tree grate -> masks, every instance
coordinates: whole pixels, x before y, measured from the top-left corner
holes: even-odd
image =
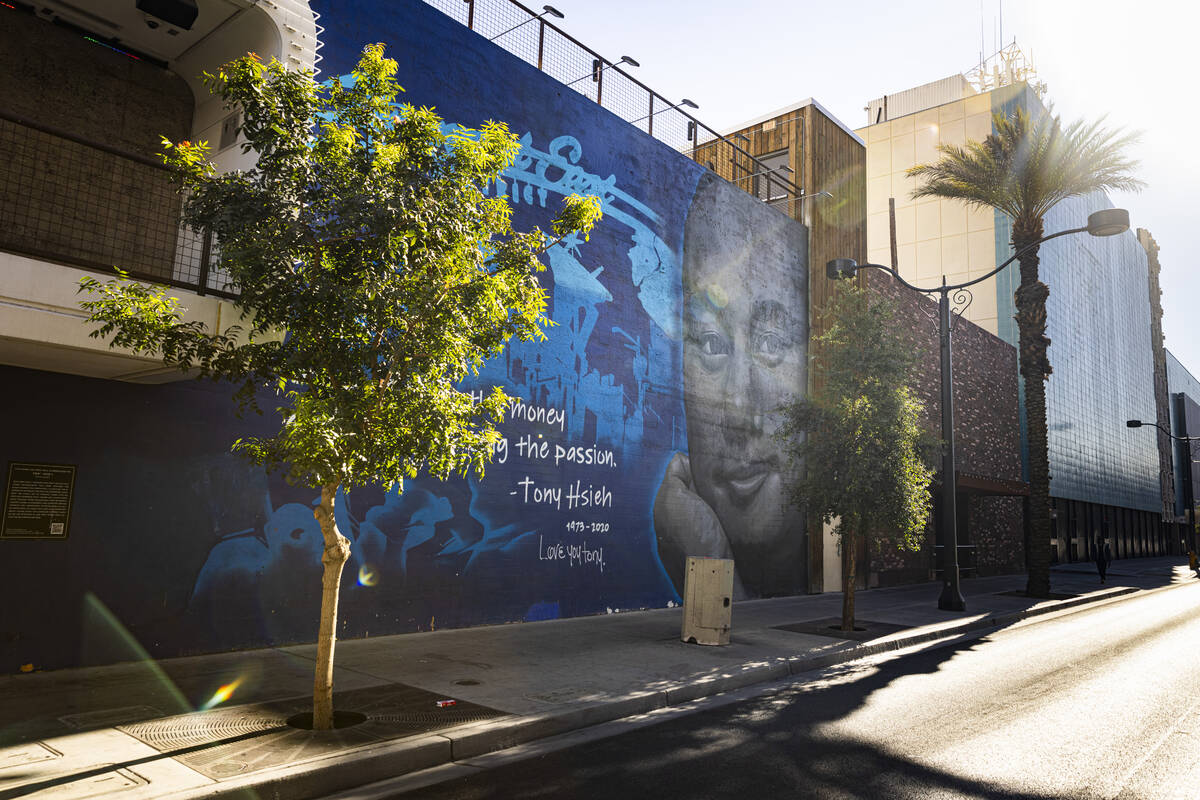
[[[402,684],[387,684],[379,686],[334,693],[334,709],[363,713],[367,719],[360,724],[331,731],[309,731],[287,726],[288,717],[311,710],[311,697],[299,697],[286,700],[215,709],[122,726],[118,729],[210,778],[223,779],[301,761],[368,744],[402,738],[502,716],[504,712]],[[454,700],[453,704],[439,707],[437,701]]]

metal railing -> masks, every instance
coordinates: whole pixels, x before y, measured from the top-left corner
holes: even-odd
[[[684,109],[682,101],[674,103],[623,71],[620,59],[612,62],[548,21],[545,13],[539,14],[516,0],[424,0],[425,2],[620,117],[627,122],[744,189],[747,178],[753,176],[765,186],[764,193],[782,202],[781,195],[793,198],[804,196],[804,191],[777,169],[770,167],[733,139],[706,125]]]
[[[0,110],[0,215],[0,250],[105,272],[120,268],[134,277],[209,294],[232,297],[227,277],[216,270],[211,236],[181,225],[182,199],[165,166],[148,157],[100,143]]]

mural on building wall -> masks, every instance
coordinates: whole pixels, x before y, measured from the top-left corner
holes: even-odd
[[[806,229],[417,0],[348,0],[314,5],[325,15],[324,76],[347,74],[365,41],[387,41],[409,103],[434,106],[444,120],[474,128],[487,119],[505,120],[523,144],[517,161],[488,191],[511,199],[515,229],[546,228],[565,194],[600,195],[605,216],[588,240],[572,237],[544,255],[551,327],[546,343],[514,343],[465,388],[480,392],[499,384],[513,399],[485,479],[412,479],[401,494],[370,486],[339,496],[335,514],[353,552],[344,574],[340,636],[359,636],[664,606],[680,601],[684,555],[734,556],[740,597],[804,591],[804,526],[785,501],[786,469],[771,438],[774,407],[806,385],[807,322]],[[0,447],[0,458],[79,464],[72,536],[57,549],[5,542],[22,571],[0,586],[0,599],[13,607],[34,596],[44,599],[0,638],[0,649],[47,666],[79,663],[87,624],[79,609],[90,592],[155,656],[314,639],[320,597],[321,536],[311,513],[318,494],[250,466],[227,451],[233,439],[270,430],[270,419],[235,418],[227,387],[188,383],[149,387],[13,369],[25,390],[1,401],[21,426]],[[53,575],[65,590],[44,593],[40,575]]]
[[[801,514],[787,502],[787,487],[792,478],[773,434],[779,425],[774,411],[807,384],[807,242],[805,229],[782,216],[765,218],[741,190],[710,173],[702,177],[686,219],[682,264],[684,316],[683,384],[689,449],[673,455],[655,501],[654,519],[660,558],[678,590],[682,592],[685,557],[692,554],[735,559],[735,595],[742,597],[794,593],[805,588],[805,547]]]
[[[481,608],[501,619],[538,618],[640,605],[664,605],[676,599],[654,556],[650,511],[652,477],[662,475],[662,454],[685,448],[685,424],[679,388],[680,296],[678,246],[663,241],[663,217],[614,181],[588,171],[581,143],[571,135],[556,136],[543,148],[526,132],[517,162],[487,192],[510,198],[519,225],[546,224],[563,197],[574,192],[602,198],[605,218],[588,240],[573,236],[546,253],[551,326],[546,342],[516,342],[483,369],[471,388],[480,392],[498,384],[513,398],[485,479],[440,481],[423,477],[407,482],[403,491],[358,490],[338,500],[338,526],[354,543],[347,573],[352,592],[362,596],[343,605],[350,620],[357,609],[392,616],[413,628],[478,621]],[[263,597],[263,592],[288,592],[300,564],[319,565],[322,539],[308,501],[279,503],[264,495],[257,528],[239,525],[212,548],[189,598],[189,613],[224,625],[239,608],[298,606],[284,595]],[[425,593],[413,589],[436,584],[443,589]]]
[[[354,543],[346,574],[353,598],[342,606],[352,633],[378,622],[419,627],[478,621],[482,607],[504,619],[530,619],[675,602],[683,588],[683,565],[688,554],[735,558],[739,598],[804,590],[803,521],[786,499],[787,472],[775,441],[774,410],[805,383],[807,343],[805,230],[779,214],[757,220],[763,207],[719,177],[703,175],[686,214],[681,253],[662,239],[662,216],[607,178],[587,172],[580,143],[570,135],[557,137],[542,151],[527,132],[518,161],[491,190],[544,223],[562,196],[575,192],[601,195],[606,217],[589,241],[574,237],[547,252],[554,324],[545,343],[516,342],[479,374],[478,391],[500,384],[512,398],[492,464],[483,480],[410,480],[403,491],[360,490],[339,498],[338,526]],[[256,525],[234,529],[213,545],[187,603],[189,613],[229,637],[229,620],[240,618],[250,628],[237,632],[240,639],[275,638],[272,631],[255,629],[265,620],[283,632],[312,622],[318,597],[296,602],[295,575],[317,570],[323,544],[308,501],[275,504],[265,492]],[[617,293],[636,302],[615,305]]]

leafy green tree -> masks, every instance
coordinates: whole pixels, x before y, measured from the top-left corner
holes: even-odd
[[[1027,594],[1036,597],[1049,597],[1051,552],[1048,449],[1045,384],[1052,372],[1048,356],[1050,340],[1045,334],[1048,287],[1038,279],[1039,247],[1034,244],[1044,236],[1044,216],[1061,200],[1104,190],[1139,190],[1144,184],[1130,174],[1137,164],[1124,154],[1137,135],[1101,128],[1102,121],[1087,123],[1080,121],[1064,126],[1059,117],[1047,111],[1031,115],[1019,108],[1012,115],[994,114],[993,132],[981,142],[971,141],[964,146],[939,145],[939,160],[911,168],[907,173],[920,181],[912,197],[937,197],[959,199],[972,206],[996,208],[1012,219],[1011,244],[1019,253],[1020,283],[1015,295],[1020,372],[1024,379],[1030,487]]]
[[[850,284],[839,286],[826,313],[831,323],[826,333],[816,340],[825,384],[811,397],[794,400],[783,408],[783,422],[778,434],[792,463],[802,467],[791,493],[793,502],[832,524],[842,555],[842,630],[853,631],[857,547],[861,536],[875,546],[893,545],[903,550],[918,551],[931,508],[929,486],[935,473],[929,462],[932,438],[919,424],[923,407],[907,385],[916,359],[909,346],[894,336],[893,309],[883,298],[873,302],[866,291]]]
[[[458,386],[511,339],[544,339],[547,296],[538,281],[539,255],[569,233],[588,232],[599,217],[599,199],[570,197],[553,224],[554,235],[513,232],[507,198],[485,196],[484,188],[514,161],[520,144],[502,123],[486,122],[480,130],[445,129],[441,119],[430,109],[397,104],[396,62],[384,57],[382,45],[369,45],[353,72],[353,82],[318,85],[311,75],[248,55],[205,77],[229,106],[242,110],[245,148],[258,154],[253,169],[218,174],[203,143],[164,141],[164,157],[187,194],[184,217],[191,226],[211,228],[220,251],[220,267],[230,275],[242,324],[218,332],[184,320],[179,302],[162,288],[124,281],[82,280],[95,336],[111,337],[111,346],[160,355],[166,363],[209,378],[233,381],[241,407],[254,407],[257,393],[269,389],[282,399],[279,432],[268,438],[240,438],[233,449],[268,469],[285,471],[290,481],[321,490],[315,513],[324,539],[322,600],[314,694],[314,728],[327,729],[333,724],[332,683],[338,590],[351,542],[338,531],[333,510],[336,493],[371,484],[399,487],[422,471],[438,477],[484,471],[508,400],[498,387],[477,402]]]

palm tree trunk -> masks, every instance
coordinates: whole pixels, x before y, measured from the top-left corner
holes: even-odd
[[[1019,259],[1021,282],[1015,296],[1016,318],[1019,334],[1019,362],[1024,384],[1030,491],[1027,594],[1034,597],[1049,597],[1050,550],[1048,442],[1046,408],[1046,383],[1051,372],[1048,356],[1049,339],[1045,336],[1046,324],[1046,301],[1050,289],[1038,279],[1039,249],[1035,247]],[[1019,220],[1014,222],[1012,241],[1014,248],[1019,249],[1040,238],[1044,232],[1041,219],[1027,221]]]
[[[333,726],[333,670],[340,582],[343,568],[350,555],[350,541],[338,532],[334,514],[334,504],[339,483],[335,482],[321,486],[321,503],[313,512],[320,526],[325,545],[322,558],[323,570],[322,582],[323,588],[314,683],[313,730],[331,730]]]
[[[856,539],[853,527],[848,527],[841,538],[842,562],[842,575],[843,595],[841,631],[854,631],[856,567],[857,555]]]

